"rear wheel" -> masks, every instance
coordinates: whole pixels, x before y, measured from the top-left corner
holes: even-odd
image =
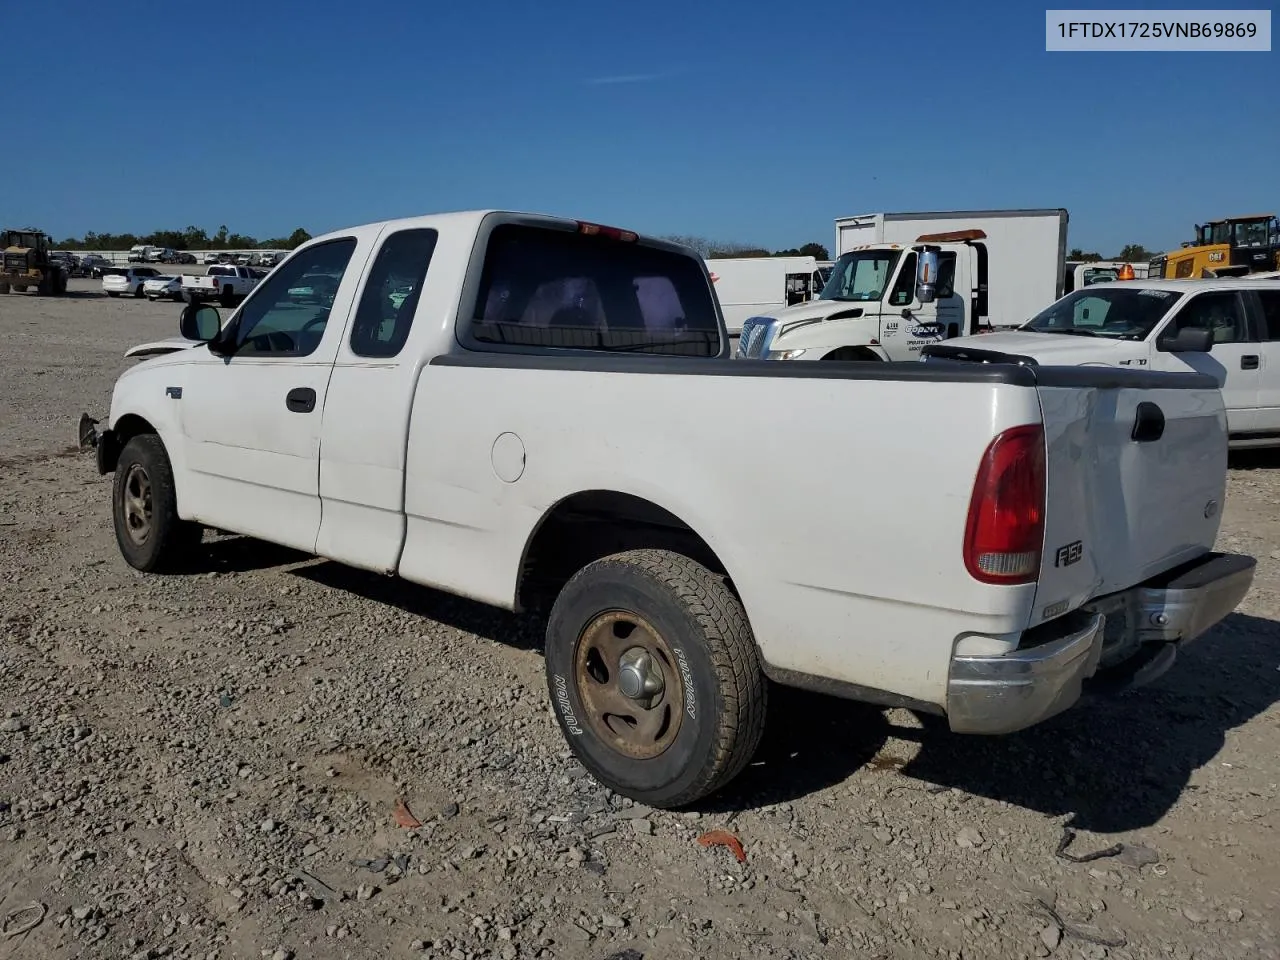
[[[10,284],[6,283],[0,283],[0,295],[4,295],[10,293],[11,289]]]
[[[120,551],[130,566],[147,573],[177,568],[200,541],[203,532],[199,526],[179,518],[176,506],[176,493],[171,465],[162,441],[156,434],[142,434],[129,440],[120,454],[113,483],[113,522]]]
[[[765,718],[766,688],[755,642],[742,605],[720,576],[685,556],[667,551],[645,549],[616,554],[589,564],[572,578],[555,601],[548,624],[545,657],[548,688],[561,729],[573,752],[598,781],[619,793],[654,807],[679,807],[721,789],[743,769],[759,745]]]
[[[234,304],[234,294],[232,286],[226,284],[223,288],[220,298],[220,304],[225,308],[231,308]]]
[[[28,285],[24,284],[13,284],[11,289],[15,292],[20,293],[24,293],[28,290]]]

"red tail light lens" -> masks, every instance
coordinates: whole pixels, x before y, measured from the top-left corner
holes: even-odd
[[[638,240],[638,234],[618,228],[588,222],[578,221],[578,232],[585,235],[600,236],[619,241],[628,242],[634,242]]]
[[[994,584],[1020,584],[1033,582],[1038,578],[1043,547],[1046,473],[1043,429],[1041,425],[1027,425],[1008,429],[995,438],[986,450],[979,467],[971,497],[964,542],[964,558],[967,571],[979,582]]]

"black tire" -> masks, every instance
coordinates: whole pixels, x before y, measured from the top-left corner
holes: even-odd
[[[15,284],[11,286],[13,291],[19,293],[25,293],[28,289],[28,285],[24,284]]]
[[[0,295],[5,295],[10,293],[11,289],[10,284],[6,283],[0,282]]]
[[[134,298],[140,299],[145,296],[144,284],[139,284],[134,293]]]
[[[616,792],[653,807],[679,808],[717,791],[741,772],[759,746],[766,714],[766,685],[754,639],[743,607],[721,578],[690,558],[669,551],[646,549],[616,554],[591,563],[570,579],[553,604],[547,630],[545,665],[548,689],[561,731],[576,756],[598,781]],[[615,650],[636,643],[621,654],[624,659],[656,635],[659,647],[649,663],[662,677],[662,692],[647,706],[626,699],[615,679],[622,676],[616,662],[605,664],[591,638],[598,636]],[[628,723],[598,705],[601,698],[636,712]],[[652,725],[659,731],[658,741],[628,742]]]
[[[117,292],[107,291],[107,296],[111,298],[115,298],[121,295]]]
[[[51,273],[44,273],[36,287],[37,296],[48,296],[52,294],[55,287],[56,279]]]
[[[128,441],[121,453],[115,470],[112,501],[114,527],[119,548],[126,562],[135,569],[146,572],[157,572],[179,569],[203,536],[199,525],[180,519],[176,506],[176,493],[171,465],[162,441],[156,434],[141,434]]]
[[[229,285],[225,285],[221,293],[220,304],[225,308],[231,308],[234,304],[235,298],[233,288]]]

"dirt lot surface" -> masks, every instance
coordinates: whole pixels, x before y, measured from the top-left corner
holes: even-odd
[[[997,739],[959,738],[909,715],[784,691],[773,699],[765,746],[741,780],[694,812],[674,814],[638,808],[600,788],[569,755],[546,704],[538,623],[240,538],[206,535],[204,571],[179,577],[139,576],[120,560],[109,519],[109,481],[70,449],[81,410],[103,416],[127,345],[176,333],[177,305],[102,298],[97,281],[74,281],[70,298],[0,297],[0,957],[471,958],[879,957],[1280,958],[1280,457],[1257,457],[1233,467],[1220,547],[1258,556],[1258,582],[1238,612],[1191,648],[1157,685],[1118,701],[1089,704],[1028,733]],[[745,846],[746,862],[696,839],[708,829],[730,829]],[[1077,832],[1066,853],[1121,852],[1078,863],[1055,854],[1067,827]],[[396,822],[396,799],[406,801],[419,827]]]

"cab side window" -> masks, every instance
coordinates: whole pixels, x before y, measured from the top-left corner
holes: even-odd
[[[294,254],[285,264],[260,283],[240,309],[236,322],[237,356],[301,357],[312,354],[321,342],[337,290],[357,245],[355,238],[342,238],[322,243]]]
[[[408,337],[438,236],[435,229],[408,229],[395,232],[385,239],[370,271],[350,333],[350,348],[356,355],[369,358],[392,358],[399,354]]]
[[[1231,291],[1219,291],[1196,295],[1182,308],[1172,322],[1170,334],[1189,327],[1213,330],[1214,343],[1235,343],[1248,342],[1250,338],[1244,311],[1238,293]]]
[[[914,300],[917,265],[917,256],[915,252],[910,252],[904,259],[889,300],[890,306],[907,306]]]

